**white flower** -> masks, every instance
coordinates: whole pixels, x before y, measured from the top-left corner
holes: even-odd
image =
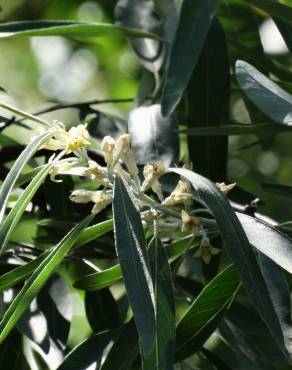
[[[167,206],[171,206],[182,203],[185,203],[191,200],[192,198],[191,190],[190,185],[188,182],[184,182],[180,180],[177,185],[173,192],[171,193],[169,197],[167,197],[163,203],[163,204]]]
[[[226,194],[233,189],[236,185],[236,183],[234,183],[227,185],[224,183],[216,183],[216,185],[223,194]]]

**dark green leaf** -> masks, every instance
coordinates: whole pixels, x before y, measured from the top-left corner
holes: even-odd
[[[64,350],[66,347],[70,329],[70,325],[73,313],[73,309],[71,295],[65,280],[60,276],[54,275],[41,290],[37,297],[38,306],[45,316],[47,320],[48,330],[50,337],[61,350]]]
[[[245,232],[250,242],[255,248],[268,257],[277,264],[286,270],[290,273],[292,273],[292,240],[276,229],[266,224],[262,221],[255,218],[242,213],[237,213],[237,216],[242,225]]]
[[[133,318],[131,321],[124,326],[123,330],[112,346],[99,370],[130,370],[132,365],[137,357],[139,353],[139,344],[138,335]]]
[[[119,314],[116,302],[109,289],[105,288],[98,291],[92,292],[86,292],[85,299],[85,303],[86,315],[90,325],[94,333],[97,333],[105,330],[114,328],[118,327],[120,323]]]
[[[235,266],[236,271],[240,279],[258,311],[280,347],[284,349],[283,333],[280,327],[264,280],[247,237],[228,200],[211,181],[189,170],[172,168],[170,170],[185,178],[192,184],[194,196],[211,210],[215,217],[226,249]]]
[[[263,123],[261,124],[238,124],[228,125],[213,127],[198,127],[189,129],[186,131],[188,135],[205,136],[206,135],[215,136],[219,136],[224,135],[222,136],[242,135],[263,134],[267,133],[271,134],[275,134],[283,132],[287,132],[292,129],[288,126],[281,125],[270,123]]]
[[[179,157],[179,147],[178,122],[175,116],[171,115],[167,117],[163,117],[161,114],[161,106],[158,104],[146,107],[140,107],[133,110],[130,115],[129,122],[129,132],[131,135],[131,143],[138,163],[141,164],[162,162],[167,166],[178,163]]]
[[[117,253],[123,275],[129,301],[132,308],[135,321],[144,352],[146,356],[152,351],[155,339],[154,293],[147,257],[146,243],[140,213],[138,207],[134,202],[134,198],[126,184],[120,178],[116,177],[114,187],[113,206],[115,238]]]
[[[290,360],[290,365],[292,362],[292,329],[291,310],[290,289],[286,279],[282,271],[278,265],[272,260],[256,250],[256,254],[259,265],[269,291],[272,302],[280,325],[282,329],[284,340],[286,347],[288,356]]]
[[[21,347],[22,345],[22,335],[14,329],[9,336],[1,345],[0,348],[0,359],[1,369],[6,370],[29,370],[32,368],[28,364]]]
[[[57,370],[80,370],[86,369],[94,364],[99,366],[101,361],[104,354],[104,351],[113,339],[114,341],[117,336],[119,331],[109,331],[97,334],[96,334],[89,338],[84,341],[72,350],[66,357],[62,363]]]
[[[244,61],[238,61],[236,64],[236,73],[237,79],[243,91],[256,106],[269,117],[276,122],[284,125],[291,126],[292,124],[292,96],[286,92],[252,66]]]
[[[233,265],[231,265],[212,280],[202,291],[181,319],[177,326],[176,337],[176,359],[180,361],[188,357],[199,349],[216,328],[221,320],[223,314],[232,300],[235,296],[240,286],[240,282],[237,276]]]
[[[174,370],[174,355],[175,333],[175,307],[172,283],[172,274],[168,262],[166,252],[159,238],[155,236],[150,243],[148,250],[149,260],[152,275],[152,279],[154,283],[156,314],[156,333],[155,348],[149,357],[143,357],[143,370]]]
[[[230,87],[229,66],[227,46],[224,31],[217,18],[214,18],[205,41],[200,57],[190,80],[186,93],[187,103],[188,131],[199,126],[203,126],[207,127],[219,125],[220,120],[224,117],[228,117]],[[193,163],[195,171],[215,181],[224,181],[226,178],[227,152],[228,143],[227,138],[210,137],[198,138],[192,136],[188,136],[189,159]]]
[[[74,37],[109,37],[126,35],[136,37],[158,38],[156,35],[131,28],[125,27],[121,27],[116,25],[104,23],[85,22],[63,21],[56,21],[28,21],[18,22],[2,23],[0,26],[0,37],[23,36],[58,36],[58,35]]]
[[[228,320],[224,320],[224,322],[220,326],[220,333],[224,339],[230,346],[234,352],[240,363],[246,368],[254,370],[273,370],[274,368],[268,361],[263,354],[259,351],[255,345],[245,333]]]
[[[290,186],[278,184],[271,184],[265,183],[267,184],[262,184],[262,188],[267,191],[284,196],[290,198],[292,197],[292,187]]]
[[[162,114],[166,116],[173,112],[175,108],[181,99],[197,62],[206,36],[217,6],[217,0],[185,0],[182,5],[179,23],[170,53],[163,91],[162,102]]]

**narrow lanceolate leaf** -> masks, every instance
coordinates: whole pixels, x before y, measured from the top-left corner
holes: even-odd
[[[262,188],[267,191],[280,195],[284,196],[288,198],[292,198],[292,187],[290,186],[278,184],[263,183],[265,184],[262,184]]]
[[[104,352],[111,341],[115,340],[115,339],[119,333],[116,329],[115,331],[108,331],[104,332],[94,335],[87,339],[77,346],[67,355],[62,363],[57,370],[75,370],[86,369],[96,364],[95,369],[99,368]]]
[[[114,186],[113,207],[115,239],[117,253],[124,279],[128,297],[133,313],[143,350],[146,356],[150,354],[154,346],[155,336],[154,294],[153,287],[147,257],[146,243],[140,213],[138,207],[134,202],[134,197],[130,190],[121,178],[116,177]]]
[[[22,281],[34,271],[47,256],[48,252],[46,251],[36,258],[22,266],[17,267],[11,271],[8,272],[0,276],[0,292],[2,292],[7,289],[17,284]]]
[[[122,274],[121,270],[120,265],[116,265],[112,267],[105,270],[87,275],[75,282],[74,287],[80,289],[87,291],[92,291],[102,289],[110,286],[122,279]],[[169,260],[171,261],[185,252],[190,246],[191,238],[187,237],[170,244],[166,247]],[[199,241],[195,241],[192,243],[192,247],[199,244]],[[86,232],[87,229],[83,231]]]
[[[131,143],[137,160],[139,164],[154,163],[161,162],[168,166],[177,164],[179,159],[179,144],[178,121],[174,114],[164,118],[161,113],[161,106],[158,104],[146,107],[140,107],[133,110],[130,115],[128,124],[129,132],[131,135]]]
[[[113,24],[89,22],[59,21],[24,21],[22,22],[18,22],[2,23],[0,26],[0,37],[23,36],[58,36],[58,35],[74,37],[112,37],[126,35],[136,37],[158,38],[157,36],[151,33],[132,28],[118,26]]]
[[[75,281],[74,287],[80,289],[82,289],[88,291],[92,291],[102,289],[110,286],[122,279],[122,274],[121,270],[120,265],[116,265],[112,267],[103,271],[87,275],[82,278],[76,282]]]
[[[90,226],[81,232],[74,246],[77,247],[81,246],[91,241],[96,239],[101,236],[110,231],[113,229],[113,220],[107,220],[91,226]]]
[[[285,346],[282,332],[263,277],[256,260],[254,253],[246,235],[228,200],[211,181],[189,170],[172,168],[170,170],[187,179],[193,185],[193,194],[204,204],[211,210],[215,217],[225,246],[229,255],[233,262],[237,273],[246,290],[254,304],[270,331],[282,350],[285,351]]]
[[[186,91],[188,125],[188,129],[195,128],[198,126],[213,127],[217,127],[223,118],[228,117],[228,112],[230,92],[230,70],[227,46],[224,30],[216,16],[212,22],[203,47],[197,64],[193,72]],[[187,138],[188,145],[189,159],[194,165],[194,170],[199,173],[215,181],[226,179],[226,170],[228,141],[226,137],[213,137],[198,138],[188,135]]]
[[[251,65],[243,61],[237,61],[236,66],[236,76],[239,84],[243,91],[254,104],[271,119],[278,123],[289,126],[292,126],[292,96],[286,92]]]
[[[280,267],[271,259],[267,257],[263,254],[256,251],[257,258],[261,271],[266,283],[278,320],[282,330],[286,349],[291,363],[292,363],[292,329],[291,310],[290,289],[286,279]]]
[[[86,316],[89,323],[94,333],[102,332],[102,331],[119,327],[120,321],[118,309],[117,304],[109,288],[105,288],[95,292],[86,292],[85,297],[85,304]]]
[[[156,335],[155,346],[149,357],[143,356],[143,370],[174,370],[174,355],[175,333],[175,307],[172,283],[172,274],[168,262],[166,252],[159,238],[155,236],[149,245],[148,252],[154,286],[156,314]]]
[[[48,252],[44,252],[38,257],[22,266],[17,267],[1,276],[0,277],[0,292],[13,286],[22,281],[34,271],[37,266],[48,256]],[[112,220],[108,220],[98,224],[90,226],[81,232],[74,246],[77,247],[97,238],[107,232],[111,230],[113,224]],[[113,276],[110,269],[110,274],[106,277],[108,269],[102,272],[96,274],[102,274],[96,278],[94,273],[92,274],[80,280],[81,286],[84,279],[84,283],[86,286],[80,288],[87,290],[87,283],[90,289],[90,284],[95,284],[92,290],[97,290],[107,286],[112,285]],[[116,272],[116,278],[115,282],[120,280],[122,278],[121,273],[120,267],[117,265]]]
[[[41,169],[22,193],[9,213],[5,219],[0,226],[0,246],[1,244],[0,254],[3,254],[7,249],[9,240],[17,224],[26,208],[33,197],[37,191],[44,181],[55,162],[53,162],[46,165]]]
[[[5,313],[0,323],[0,343],[2,343],[21,316],[26,309],[53,272],[54,270],[70,250],[81,231],[85,228],[92,219],[93,215],[87,217],[70,231],[50,252],[34,271],[24,286],[15,298]]]
[[[270,14],[271,16],[275,16],[282,20],[292,24],[292,8],[274,0],[242,0],[245,2],[260,8]]]
[[[39,308],[46,318],[48,327],[49,336],[60,350],[65,350],[69,334],[73,313],[73,305],[71,292],[64,278],[56,274],[54,274],[40,291],[36,299]]]
[[[188,357],[198,350],[213,332],[219,324],[223,313],[227,310],[228,306],[234,298],[240,286],[240,282],[238,278],[233,265],[231,265],[218,275],[206,286],[187,311],[177,325],[176,336],[176,358],[178,362]]]
[[[252,135],[263,134],[267,133],[272,134],[276,134],[282,132],[289,132],[292,128],[288,126],[281,125],[270,123],[261,123],[259,124],[236,124],[213,127],[201,127],[191,128],[186,131],[188,135],[203,136],[221,136]]]
[[[120,334],[113,344],[110,350],[107,354],[99,370],[130,370],[132,365],[136,359],[139,353],[139,341],[138,334],[136,329],[134,320],[132,318],[123,328]]]
[[[217,4],[217,0],[185,0],[182,5],[180,15],[180,19],[169,57],[169,63],[166,74],[162,99],[162,114],[166,116],[173,112],[175,108],[181,99],[189,80],[198,60],[203,44],[216,9]]]
[[[40,147],[49,137],[53,135],[54,131],[50,130],[43,133],[38,136],[28,145],[15,162],[13,166],[5,180],[2,185],[0,192],[0,224],[2,223],[8,198],[12,190],[15,183],[24,167],[28,162],[34,154]]]
[[[262,253],[267,256],[273,261],[280,266],[290,273],[292,273],[292,240],[282,233],[276,229],[253,217],[241,213],[237,213],[237,217],[241,223],[250,243],[258,250]]]

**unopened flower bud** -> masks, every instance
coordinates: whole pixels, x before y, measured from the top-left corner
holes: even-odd
[[[109,165],[111,165],[113,161],[113,155],[115,147],[115,140],[110,136],[105,136],[102,141],[101,146],[101,150],[103,151],[104,155],[105,162]]]

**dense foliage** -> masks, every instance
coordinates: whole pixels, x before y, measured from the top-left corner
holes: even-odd
[[[292,120],[292,3],[288,0],[120,0],[116,1],[84,2],[77,13],[87,9],[88,20],[75,20],[70,13],[76,6],[50,0],[26,14],[27,0],[0,24],[0,35],[6,44],[33,40],[36,50],[45,54],[44,49],[36,47],[43,36],[64,37],[79,56],[77,66],[96,53],[101,64],[100,86],[109,92],[103,100],[89,94],[87,102],[80,96],[74,101],[74,80],[84,77],[66,64],[52,83],[49,75],[40,82],[41,91],[56,103],[31,114],[9,103],[12,97],[5,85],[1,87],[0,168],[0,279],[1,301],[0,342],[0,369],[18,369],[183,370],[192,369],[290,369],[292,361],[292,326],[290,292],[292,266],[291,211],[289,207],[292,187],[277,182],[282,177],[273,178],[276,156],[273,152],[288,147],[283,178],[292,180],[290,140]],[[264,52],[258,27],[270,18],[275,22],[286,44],[287,52],[281,56]],[[53,84],[65,78],[73,91],[67,91],[67,98]],[[106,14],[98,23],[90,13],[97,10]],[[42,59],[43,65],[54,65],[53,54]],[[118,55],[125,52],[121,70],[116,69]],[[257,162],[258,170],[246,171],[247,161],[251,167]],[[232,158],[235,147],[240,149],[240,158]],[[82,70],[96,82],[88,70],[90,63]],[[115,105],[126,104],[119,112]],[[18,65],[27,63],[24,55]],[[75,116],[65,115],[73,108]],[[267,154],[258,160],[260,150]],[[111,110],[101,108],[110,103]]]

